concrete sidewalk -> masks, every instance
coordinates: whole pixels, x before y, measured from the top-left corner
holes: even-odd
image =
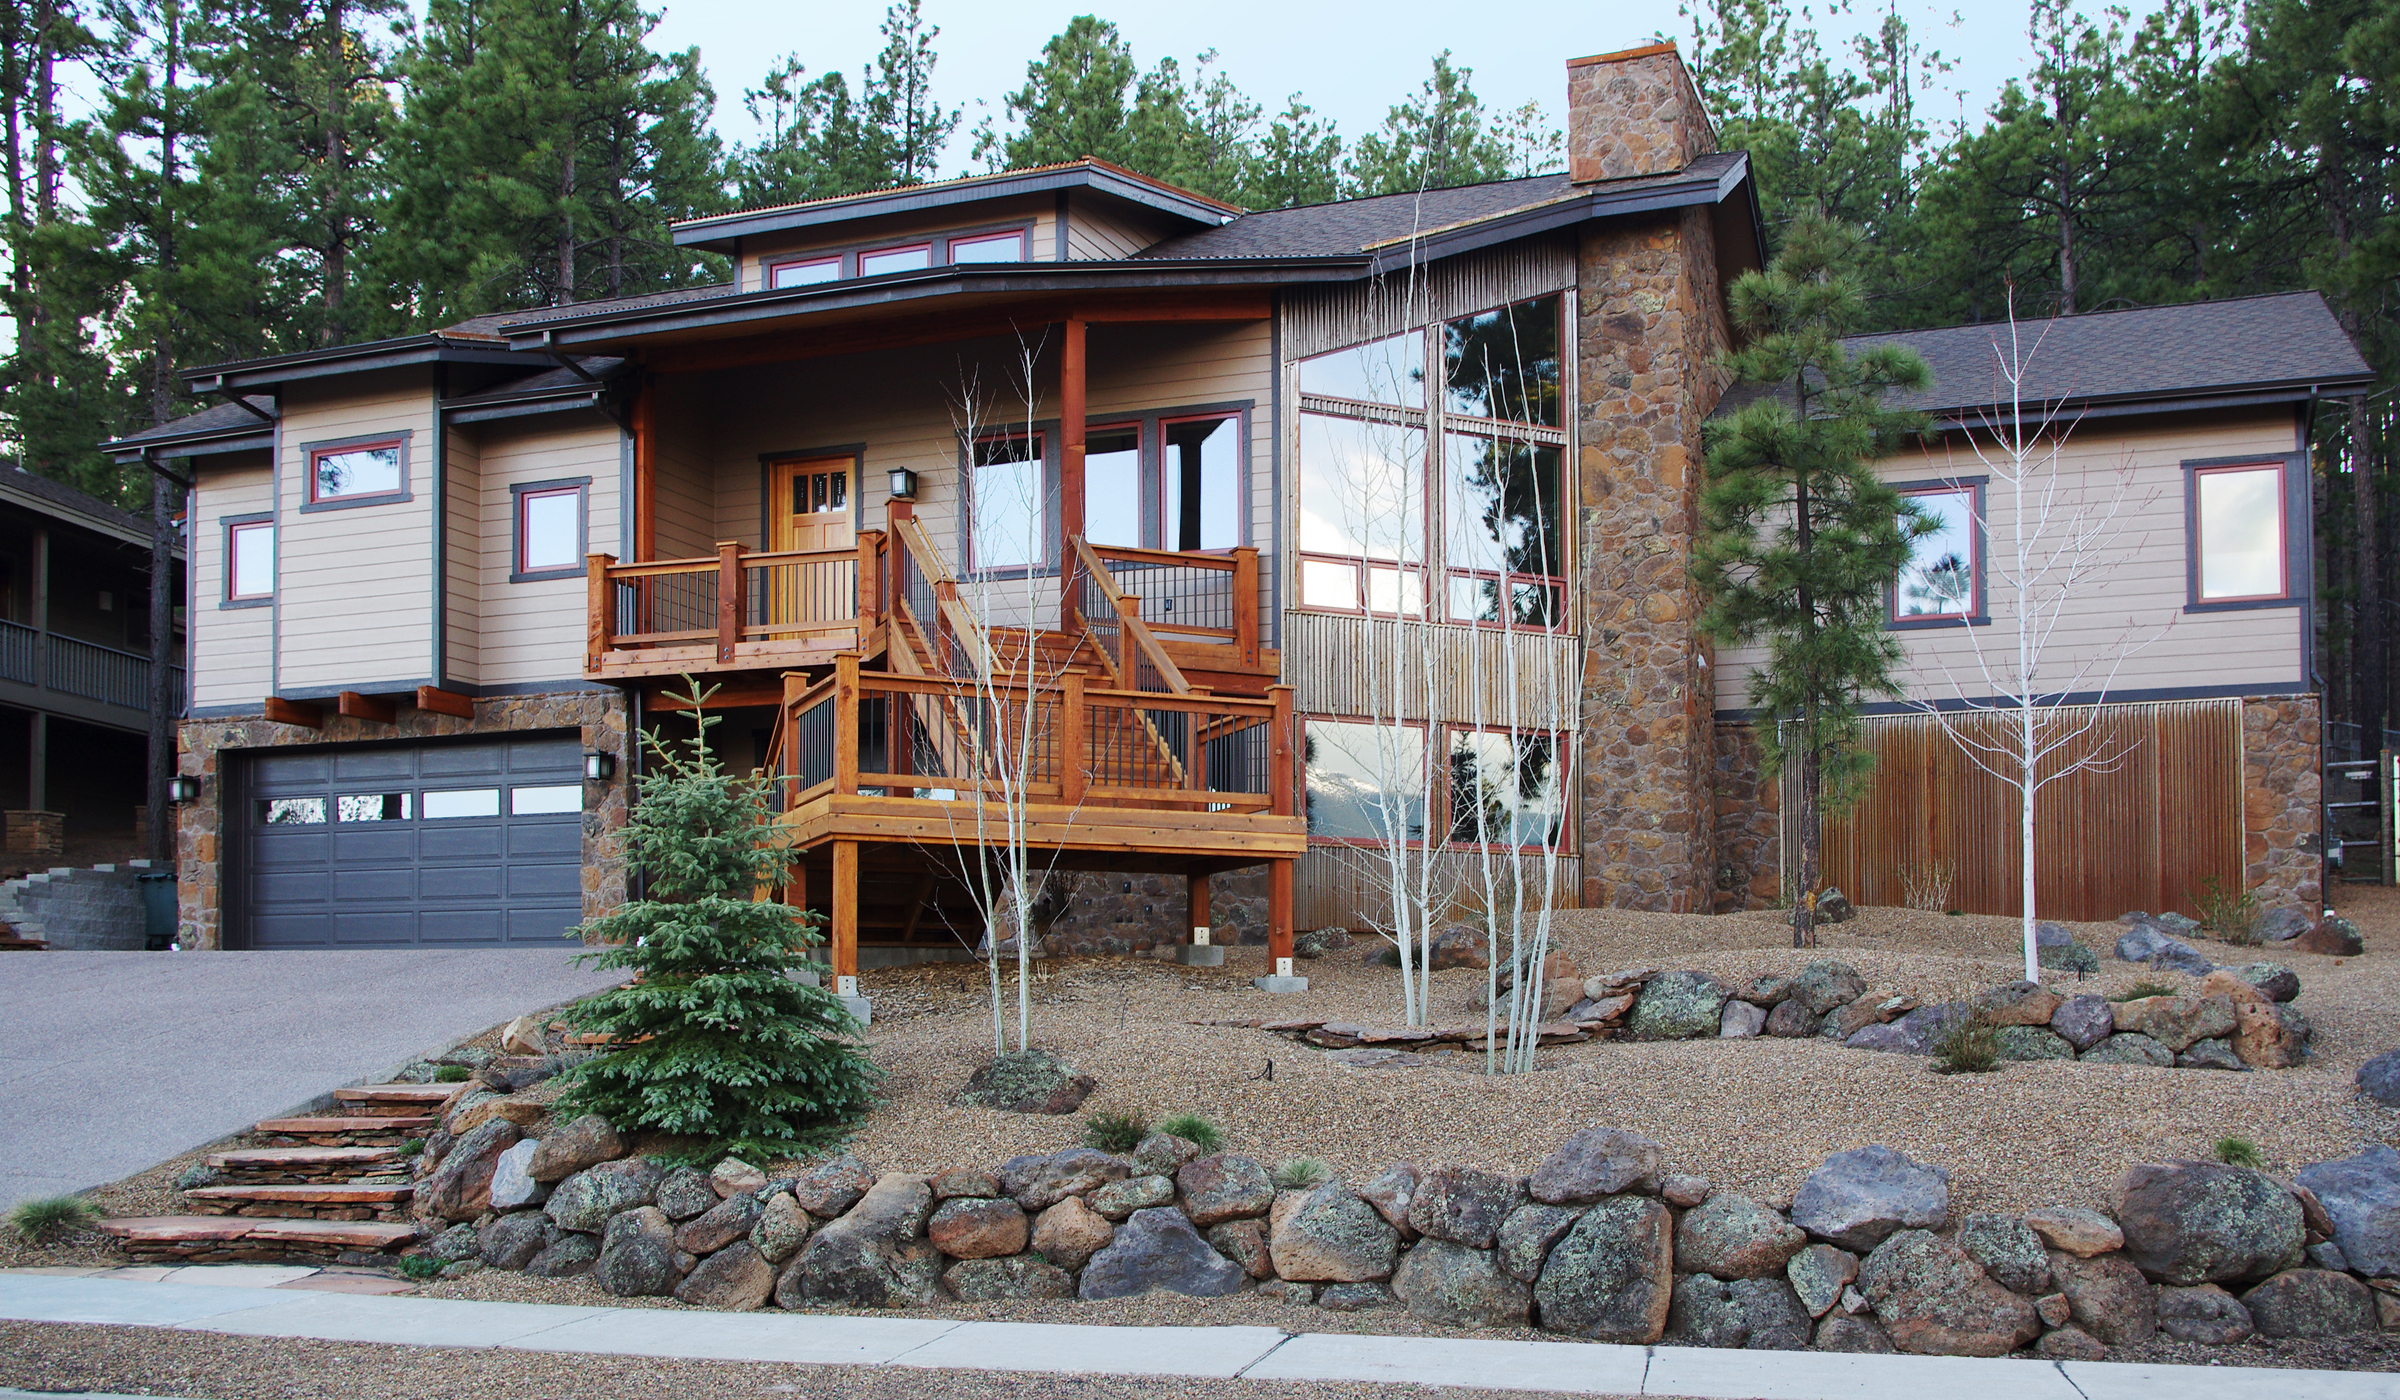
[[[1911,1400],[2281,1400],[2400,1400],[2400,1374],[1751,1351],[1285,1332],[1257,1327],[1143,1328],[973,1322],[933,1318],[740,1313],[481,1302],[256,1288],[0,1273],[0,1319],[161,1327],[223,1334],[442,1347],[482,1347],[604,1355],[1037,1373],[1350,1381],[1729,1400],[1855,1400],[1906,1395]]]
[[[0,1120],[0,1206],[111,1182],[348,1085],[388,1074],[403,1063],[517,1015],[585,995],[622,977],[570,964],[571,946],[554,948],[224,952],[33,952],[0,957],[0,1004],[9,1008],[11,1033],[0,1050],[0,1087],[12,1110]]]

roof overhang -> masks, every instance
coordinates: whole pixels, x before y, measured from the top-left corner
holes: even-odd
[[[386,369],[439,364],[477,364],[524,367],[536,371],[548,365],[546,358],[517,353],[496,342],[465,342],[435,333],[360,343],[257,359],[200,366],[183,372],[188,391],[197,394],[224,393],[273,388],[286,383]]]
[[[1717,170],[1690,169],[1667,179],[1651,177],[1576,188],[1566,194],[1539,204],[1371,245],[1365,250],[1374,260],[1372,273],[1383,274],[1437,259],[1600,219],[1700,206],[1746,203],[1753,228],[1758,228],[1755,197],[1748,190],[1750,170],[1746,153],[1737,152]]]
[[[2376,381],[2372,374],[2242,385],[2209,386],[2183,391],[2074,396],[2039,406],[2039,412],[2048,419],[2068,421],[2307,403],[2323,398],[2342,396],[2372,387]],[[1978,431],[2006,421],[2010,410],[2005,404],[1953,406],[1928,412],[1933,426],[1940,431]]]
[[[902,214],[1062,190],[1085,189],[1104,194],[1205,227],[1219,226],[1240,210],[1103,163],[1081,162],[1072,165],[1015,171],[690,220],[672,227],[675,245],[731,254],[737,240],[894,214]]]
[[[46,518],[65,522],[125,543],[148,547],[151,541],[147,530],[131,528],[118,521],[89,514],[32,492],[16,488],[7,479],[5,474],[0,474],[0,501],[34,512]],[[179,542],[175,553],[180,557],[181,551]]]

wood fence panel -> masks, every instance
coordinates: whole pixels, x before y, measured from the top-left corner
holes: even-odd
[[[2192,897],[2209,877],[2235,885],[2243,876],[2243,769],[2240,701],[2212,700],[2074,707],[2051,712],[2052,731],[2068,741],[2041,769],[2052,776],[2039,793],[2036,823],[2037,902],[2043,914],[2070,920],[2108,920],[2129,909],[2198,913]],[[1979,755],[2015,742],[2009,716],[1986,713],[1964,716],[1899,715],[1871,718],[1864,732],[1877,761],[1868,789],[1851,810],[1827,819],[1823,839],[1823,878],[1861,904],[1902,904],[1903,869],[1932,860],[1948,865],[1953,881],[1952,906],[1973,914],[2020,913],[2021,850],[2019,794],[2006,759],[1979,762]],[[1785,870],[1797,870],[1797,831],[1786,825]],[[1787,773],[1783,810],[1798,810]],[[2077,772],[2066,769],[2087,754],[2100,761]]]

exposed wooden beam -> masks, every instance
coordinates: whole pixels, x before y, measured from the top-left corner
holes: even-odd
[[[339,715],[390,725],[396,723],[396,706],[390,701],[354,691],[342,691],[337,698],[336,710]]]
[[[263,701],[263,714],[269,721],[317,730],[323,729],[324,717],[322,709],[317,705],[270,696]]]
[[[463,694],[429,686],[420,686],[415,689],[415,706],[420,710],[470,720],[475,717],[473,699]]]
[[[704,698],[701,709],[710,710],[776,705],[784,698],[782,681],[775,682],[721,685]],[[669,695],[665,686],[656,691],[645,694],[644,708],[663,711],[680,711],[692,708],[686,701],[690,697]]]

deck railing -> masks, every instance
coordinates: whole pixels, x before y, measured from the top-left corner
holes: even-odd
[[[1256,548],[1244,547],[1216,555],[1093,545],[1079,538],[1074,540],[1081,567],[1075,570],[1080,610],[1089,626],[1100,625],[1094,609],[1080,606],[1084,588],[1093,573],[1104,575],[1114,592],[1138,603],[1138,619],[1155,635],[1194,643],[1233,646],[1238,668],[1255,668],[1259,661],[1258,571]]]
[[[883,532],[866,530],[852,549],[756,553],[737,543],[722,544],[714,557],[621,564],[607,554],[588,556],[589,602],[586,672],[597,675],[613,666],[696,666],[734,664],[746,646],[771,642],[770,651],[823,652],[860,645],[865,630],[875,625]],[[773,664],[776,657],[758,654],[759,664]]]

